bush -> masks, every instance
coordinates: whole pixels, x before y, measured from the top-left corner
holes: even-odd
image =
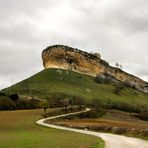
[[[62,107],[61,100],[63,100],[68,96],[66,94],[62,93],[52,93],[48,96],[47,96],[46,100],[47,98],[48,101],[50,105],[50,107]]]
[[[19,98],[18,94],[14,93],[16,94],[13,94],[9,95],[10,99],[14,101],[18,100]]]
[[[74,115],[63,117],[63,119],[67,119],[70,120],[74,119],[78,119],[81,118],[79,119],[92,118],[97,118],[103,116],[105,113],[105,111],[101,110],[97,110],[93,108],[90,110],[90,111],[75,115]]]
[[[97,118],[102,116],[104,116],[102,115],[106,113],[102,110],[97,110],[93,108],[94,109],[92,109],[88,112],[83,113],[78,115],[79,118]]]
[[[136,117],[142,120],[148,121],[148,110],[145,112],[134,115]]]
[[[48,102],[49,100],[50,107],[64,107],[66,102],[66,104],[75,105],[79,105],[80,107],[85,104],[84,100],[81,96],[77,96],[61,93],[51,93],[53,94],[49,94],[51,95],[47,97]]]
[[[139,113],[143,112],[143,110],[148,110],[146,106],[139,106],[138,104],[132,105],[128,104],[124,102],[113,102],[109,100],[107,101],[103,104],[103,108],[110,109],[114,109],[128,112],[132,112]]]
[[[6,97],[0,97],[0,110],[12,110],[16,109],[16,105],[10,98]]]
[[[122,90],[124,89],[124,86],[122,85],[115,85],[114,88],[113,93],[117,95],[120,95]]]
[[[79,105],[80,107],[85,104],[84,98],[80,96],[75,96],[73,97],[72,98],[73,104],[75,105]]]
[[[35,109],[40,108],[39,103],[40,102],[33,99],[29,100],[20,100],[22,99],[16,101],[16,105],[17,109]]]
[[[102,105],[103,107],[102,102],[102,101],[98,99],[95,98],[91,100],[91,106],[97,110],[100,109],[102,109]]]
[[[104,60],[100,60],[99,62],[105,66],[109,66],[109,63],[108,62]]]
[[[97,75],[94,80],[94,82],[101,84],[107,84],[111,82],[112,80],[111,76],[107,76],[106,74],[101,74],[103,75]]]
[[[6,94],[2,92],[0,92],[0,96],[6,96]]]

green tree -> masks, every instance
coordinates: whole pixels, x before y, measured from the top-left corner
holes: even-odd
[[[69,104],[69,100],[67,99],[62,100],[61,102],[63,105],[65,109],[66,112],[67,110],[67,108]]]
[[[79,105],[80,110],[81,110],[84,104],[84,100],[80,95],[79,97],[75,97],[74,100],[75,105]]]
[[[71,110],[73,110],[73,99],[71,99],[70,98],[69,103],[71,107]]]
[[[49,108],[49,102],[47,101],[44,101],[40,102],[40,107],[43,108],[44,112],[44,116],[46,119],[47,113],[47,108]]]
[[[16,109],[16,105],[14,101],[12,101],[9,97],[3,96],[1,96],[0,99],[0,110],[12,110]]]

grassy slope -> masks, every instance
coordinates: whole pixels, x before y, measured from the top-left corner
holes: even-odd
[[[77,148],[86,148],[90,147],[95,148],[103,148],[103,144],[101,140],[100,140],[96,137],[70,132],[66,132],[64,131],[47,128],[42,127],[35,124],[35,121],[42,112],[42,110],[24,110],[22,111],[8,111],[0,112],[0,148],[45,148],[49,147],[54,148]]]
[[[85,97],[87,101],[93,98],[96,98],[100,100],[111,100],[115,102],[123,102],[134,105],[140,104],[141,105],[147,105],[148,107],[148,94],[143,93],[137,90],[132,89],[130,88],[126,88],[122,90],[121,95],[116,95],[113,93],[114,87],[112,84],[98,84],[94,82],[94,78],[90,76],[77,73],[64,70],[59,70],[63,72],[62,73],[57,71],[60,71],[56,69],[46,69],[31,77],[17,84],[10,88],[6,89],[8,91],[16,91],[20,93],[21,94],[28,94],[29,96],[29,87],[31,86],[33,95],[43,97],[47,96],[51,93],[64,93],[72,95],[81,96]],[[23,89],[26,87],[28,89]]]

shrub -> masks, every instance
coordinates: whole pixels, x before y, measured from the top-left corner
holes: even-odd
[[[84,99],[84,98],[80,96],[76,96],[62,93],[51,93],[47,98],[48,102],[49,100],[50,106],[51,107],[64,107],[66,103],[68,106],[69,104],[72,105],[79,105],[81,109],[82,105],[83,105],[85,104]]]
[[[62,100],[63,100],[65,99],[69,96],[63,93],[51,93],[48,97],[47,95],[47,99],[50,105],[50,107],[62,107],[63,105],[61,101]]]
[[[148,110],[146,106],[140,106],[137,104],[134,105],[128,104],[124,102],[113,102],[109,100],[107,101],[103,104],[103,108],[110,109],[114,109],[123,111],[130,112],[140,113],[144,111],[144,110]]]
[[[16,94],[13,94],[9,95],[10,99],[14,101],[18,100],[19,98],[18,94],[14,93]]]
[[[39,103],[39,101],[33,99],[29,100],[26,100],[20,99],[16,101],[17,110],[18,109],[35,109],[40,108]]]
[[[109,63],[108,62],[104,60],[100,60],[99,62],[105,66],[109,66]]]
[[[2,92],[0,92],[0,96],[6,96],[6,94]]]
[[[0,97],[0,110],[12,110],[16,109],[16,105],[10,98],[6,97]]]
[[[110,76],[104,73],[105,74],[98,75],[94,78],[94,82],[101,84],[107,84],[111,82],[113,78]]]
[[[104,114],[106,113],[102,110],[98,110],[93,108],[94,109],[92,109],[88,112],[83,113],[78,115],[79,118],[96,118],[100,117]]]
[[[69,105],[69,100],[67,99],[63,99],[65,100],[61,100],[61,104],[65,109],[66,111],[67,109],[67,108]]]
[[[43,102],[39,102],[41,103],[39,104],[42,109],[43,107],[44,113],[44,117],[46,117],[47,113],[46,112],[48,107],[49,109],[49,102],[47,101],[41,101]]]
[[[115,85],[114,88],[113,93],[117,95],[120,95],[122,90],[124,89],[124,86],[122,85]]]
[[[73,100],[73,104],[75,105],[79,105],[81,110],[82,108],[82,107],[85,103],[84,98],[80,96],[75,96],[71,99]]]
[[[142,120],[148,121],[148,110],[145,112],[134,115],[136,117]]]
[[[100,109],[102,109],[102,104],[101,100],[94,98],[93,100],[92,98],[91,105],[91,106],[97,110]]]

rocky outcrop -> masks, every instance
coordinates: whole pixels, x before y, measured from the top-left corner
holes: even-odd
[[[45,49],[42,53],[43,64],[46,69],[49,68],[57,68],[66,69],[89,75],[95,76],[99,74],[103,74],[104,73],[109,75],[123,82],[130,84],[130,85],[142,90],[148,86],[148,83],[139,78],[134,76],[134,75],[129,74],[118,68],[113,67],[108,64],[109,63],[101,59],[101,57],[99,53],[89,53],[76,49],[67,46],[59,45],[53,45],[55,46],[50,46]]]

